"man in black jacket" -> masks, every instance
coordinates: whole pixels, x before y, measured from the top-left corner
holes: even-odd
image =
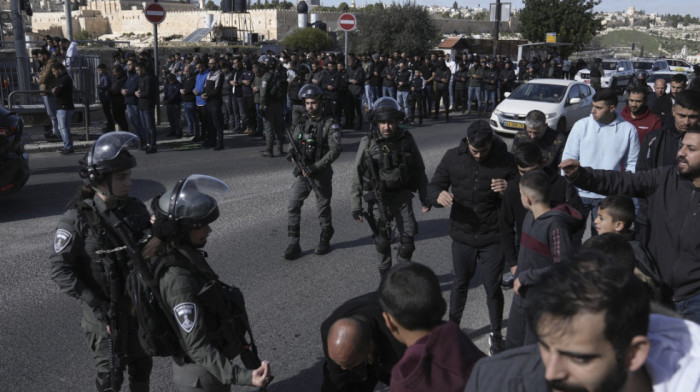
[[[434,120],[438,119],[439,110],[441,99],[445,110],[445,121],[449,121],[449,85],[452,74],[450,70],[445,63],[444,60],[440,60],[434,79],[436,83],[435,96],[435,110],[433,118]]]
[[[138,62],[136,66],[136,70],[139,77],[138,86],[138,90],[135,91],[135,95],[138,99],[138,106],[141,123],[144,127],[146,134],[146,145],[145,152],[148,154],[157,152],[156,143],[157,136],[155,120],[155,109],[158,92],[158,87],[154,75],[148,72],[148,65],[144,62]]]
[[[346,125],[349,126],[354,123],[354,130],[362,130],[362,117],[363,119],[362,103],[364,90],[365,78],[366,76],[363,68],[358,59],[351,61],[347,70],[348,85],[349,92],[352,98],[352,109],[346,113]]]
[[[55,78],[54,86],[51,91],[54,97],[54,101],[59,130],[65,146],[56,150],[63,155],[74,153],[72,137],[70,131],[70,120],[74,110],[73,95],[73,82],[66,70],[66,67],[62,64],[57,62],[52,65],[51,70]]]
[[[594,170],[590,168],[581,168],[578,161],[571,159],[563,161],[560,166],[577,187],[604,195],[625,194],[631,197],[646,198],[648,205],[649,234],[647,248],[657,264],[664,284],[671,288],[673,304],[678,312],[688,319],[700,323],[700,271],[697,267],[700,263],[700,237],[697,232],[700,222],[700,162],[700,129],[692,128],[684,132],[677,155],[677,164],[635,173]]]
[[[224,119],[222,108],[222,94],[225,76],[219,68],[216,58],[212,57],[207,61],[210,71],[207,76],[204,88],[204,93],[200,95],[206,102],[206,106],[209,117],[210,123],[213,129],[209,132],[207,140],[204,145],[206,147],[213,147],[216,151],[224,149],[223,139]]]
[[[442,159],[428,187],[428,200],[435,207],[451,207],[450,218],[450,236],[452,240],[452,254],[454,274],[454,281],[450,297],[449,319],[457,324],[461,322],[471,280],[478,266],[486,292],[490,323],[490,350],[492,354],[503,350],[503,339],[501,334],[504,300],[500,279],[504,264],[499,234],[498,219],[502,193],[506,190],[507,181],[515,177],[517,171],[513,155],[508,152],[506,144],[499,138],[494,136],[487,121],[479,120],[470,125],[467,136],[461,142],[459,147],[448,150]],[[452,192],[447,191],[451,186]]]
[[[680,73],[672,76],[670,84],[670,94],[665,94],[657,98],[655,103],[651,110],[651,112],[655,114],[661,118],[663,124],[666,125],[673,123],[673,117],[672,108],[675,103],[678,94],[686,89],[687,83],[687,75]]]

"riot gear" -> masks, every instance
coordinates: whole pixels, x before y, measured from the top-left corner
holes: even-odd
[[[80,176],[88,181],[93,187],[102,182],[108,175],[133,168],[137,165],[134,157],[129,153],[128,149],[138,149],[141,145],[138,137],[132,133],[120,131],[115,131],[103,135],[98,139],[85,156],[79,162],[81,166]]]
[[[173,189],[160,196],[154,204],[155,210],[157,214],[170,220],[182,223],[186,228],[197,228],[215,221],[219,215],[218,204],[216,198],[220,198],[231,190],[229,186],[220,180],[209,176],[195,174],[179,181]]]
[[[310,83],[303,85],[299,92],[299,97],[302,99],[308,99],[306,98],[315,99],[321,99],[323,95],[323,90],[319,86],[315,84]]]
[[[396,100],[390,97],[383,97],[374,102],[373,120],[379,122],[384,122],[389,121],[394,119],[399,120],[403,119],[404,114],[401,110],[400,106]]]

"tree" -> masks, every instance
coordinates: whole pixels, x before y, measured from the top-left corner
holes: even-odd
[[[289,49],[293,51],[320,51],[332,49],[334,45],[333,41],[327,33],[321,30],[313,28],[302,28],[291,32],[283,39],[281,43],[288,46]]]
[[[337,6],[338,11],[345,12],[349,11],[350,7],[349,6],[346,2],[342,2]]]
[[[211,0],[209,0],[205,5],[205,9],[207,10],[211,10],[216,11],[214,10],[219,10],[219,7]]]
[[[556,32],[558,41],[573,44],[570,46],[560,47],[561,54],[565,56],[580,49],[602,30],[602,25],[600,20],[593,11],[594,7],[600,4],[601,0],[524,0],[524,6],[520,13],[520,27],[523,37],[533,42],[544,42],[547,32]]]
[[[453,4],[452,8],[455,10],[459,10],[459,7],[457,2],[456,0]]]
[[[404,5],[394,3],[390,6],[383,6],[379,3],[372,7],[365,7],[357,15],[359,31],[353,41],[353,49],[357,52],[383,52],[404,51],[410,54],[424,54],[431,48],[437,45],[440,39],[439,30],[434,19],[430,16],[425,7],[408,3]]]

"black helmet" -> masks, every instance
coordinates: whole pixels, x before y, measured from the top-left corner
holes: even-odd
[[[79,162],[81,166],[80,176],[87,180],[91,185],[96,186],[108,175],[133,168],[137,165],[134,157],[129,153],[128,149],[133,149],[137,150],[140,146],[139,137],[129,132],[119,131],[114,131],[100,136],[87,153]]]
[[[323,94],[323,90],[317,85],[310,83],[306,84],[300,89],[298,94],[301,99],[305,99],[309,98],[314,99],[320,99]]]
[[[210,176],[194,174],[178,181],[174,188],[154,200],[152,205],[157,216],[181,223],[185,228],[197,228],[212,222],[218,218],[219,214],[218,204],[215,198],[221,197],[230,190],[230,186],[218,179]]]
[[[638,79],[646,80],[648,76],[647,72],[643,70],[638,70],[635,74],[635,78]]]
[[[394,119],[400,120],[404,118],[404,114],[401,110],[400,106],[396,100],[390,97],[382,97],[377,100],[374,104],[373,115],[373,121],[382,121],[382,122]]]
[[[264,65],[269,68],[273,68],[277,66],[277,60],[274,56],[262,55],[258,58],[257,62]]]

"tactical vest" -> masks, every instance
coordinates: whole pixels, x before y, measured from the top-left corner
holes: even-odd
[[[369,144],[367,153],[372,157],[373,162],[376,162],[377,171],[380,180],[388,191],[394,191],[405,188],[413,192],[417,191],[417,181],[411,170],[415,163],[415,159],[408,132],[403,131],[401,136],[387,139],[376,137],[370,139],[371,143]]]
[[[317,121],[308,116],[306,112],[299,123],[301,130],[297,135],[297,142],[304,157],[306,164],[312,164],[319,160],[330,150],[327,142],[323,139],[328,137],[330,127],[332,119],[322,117],[320,121]]]

